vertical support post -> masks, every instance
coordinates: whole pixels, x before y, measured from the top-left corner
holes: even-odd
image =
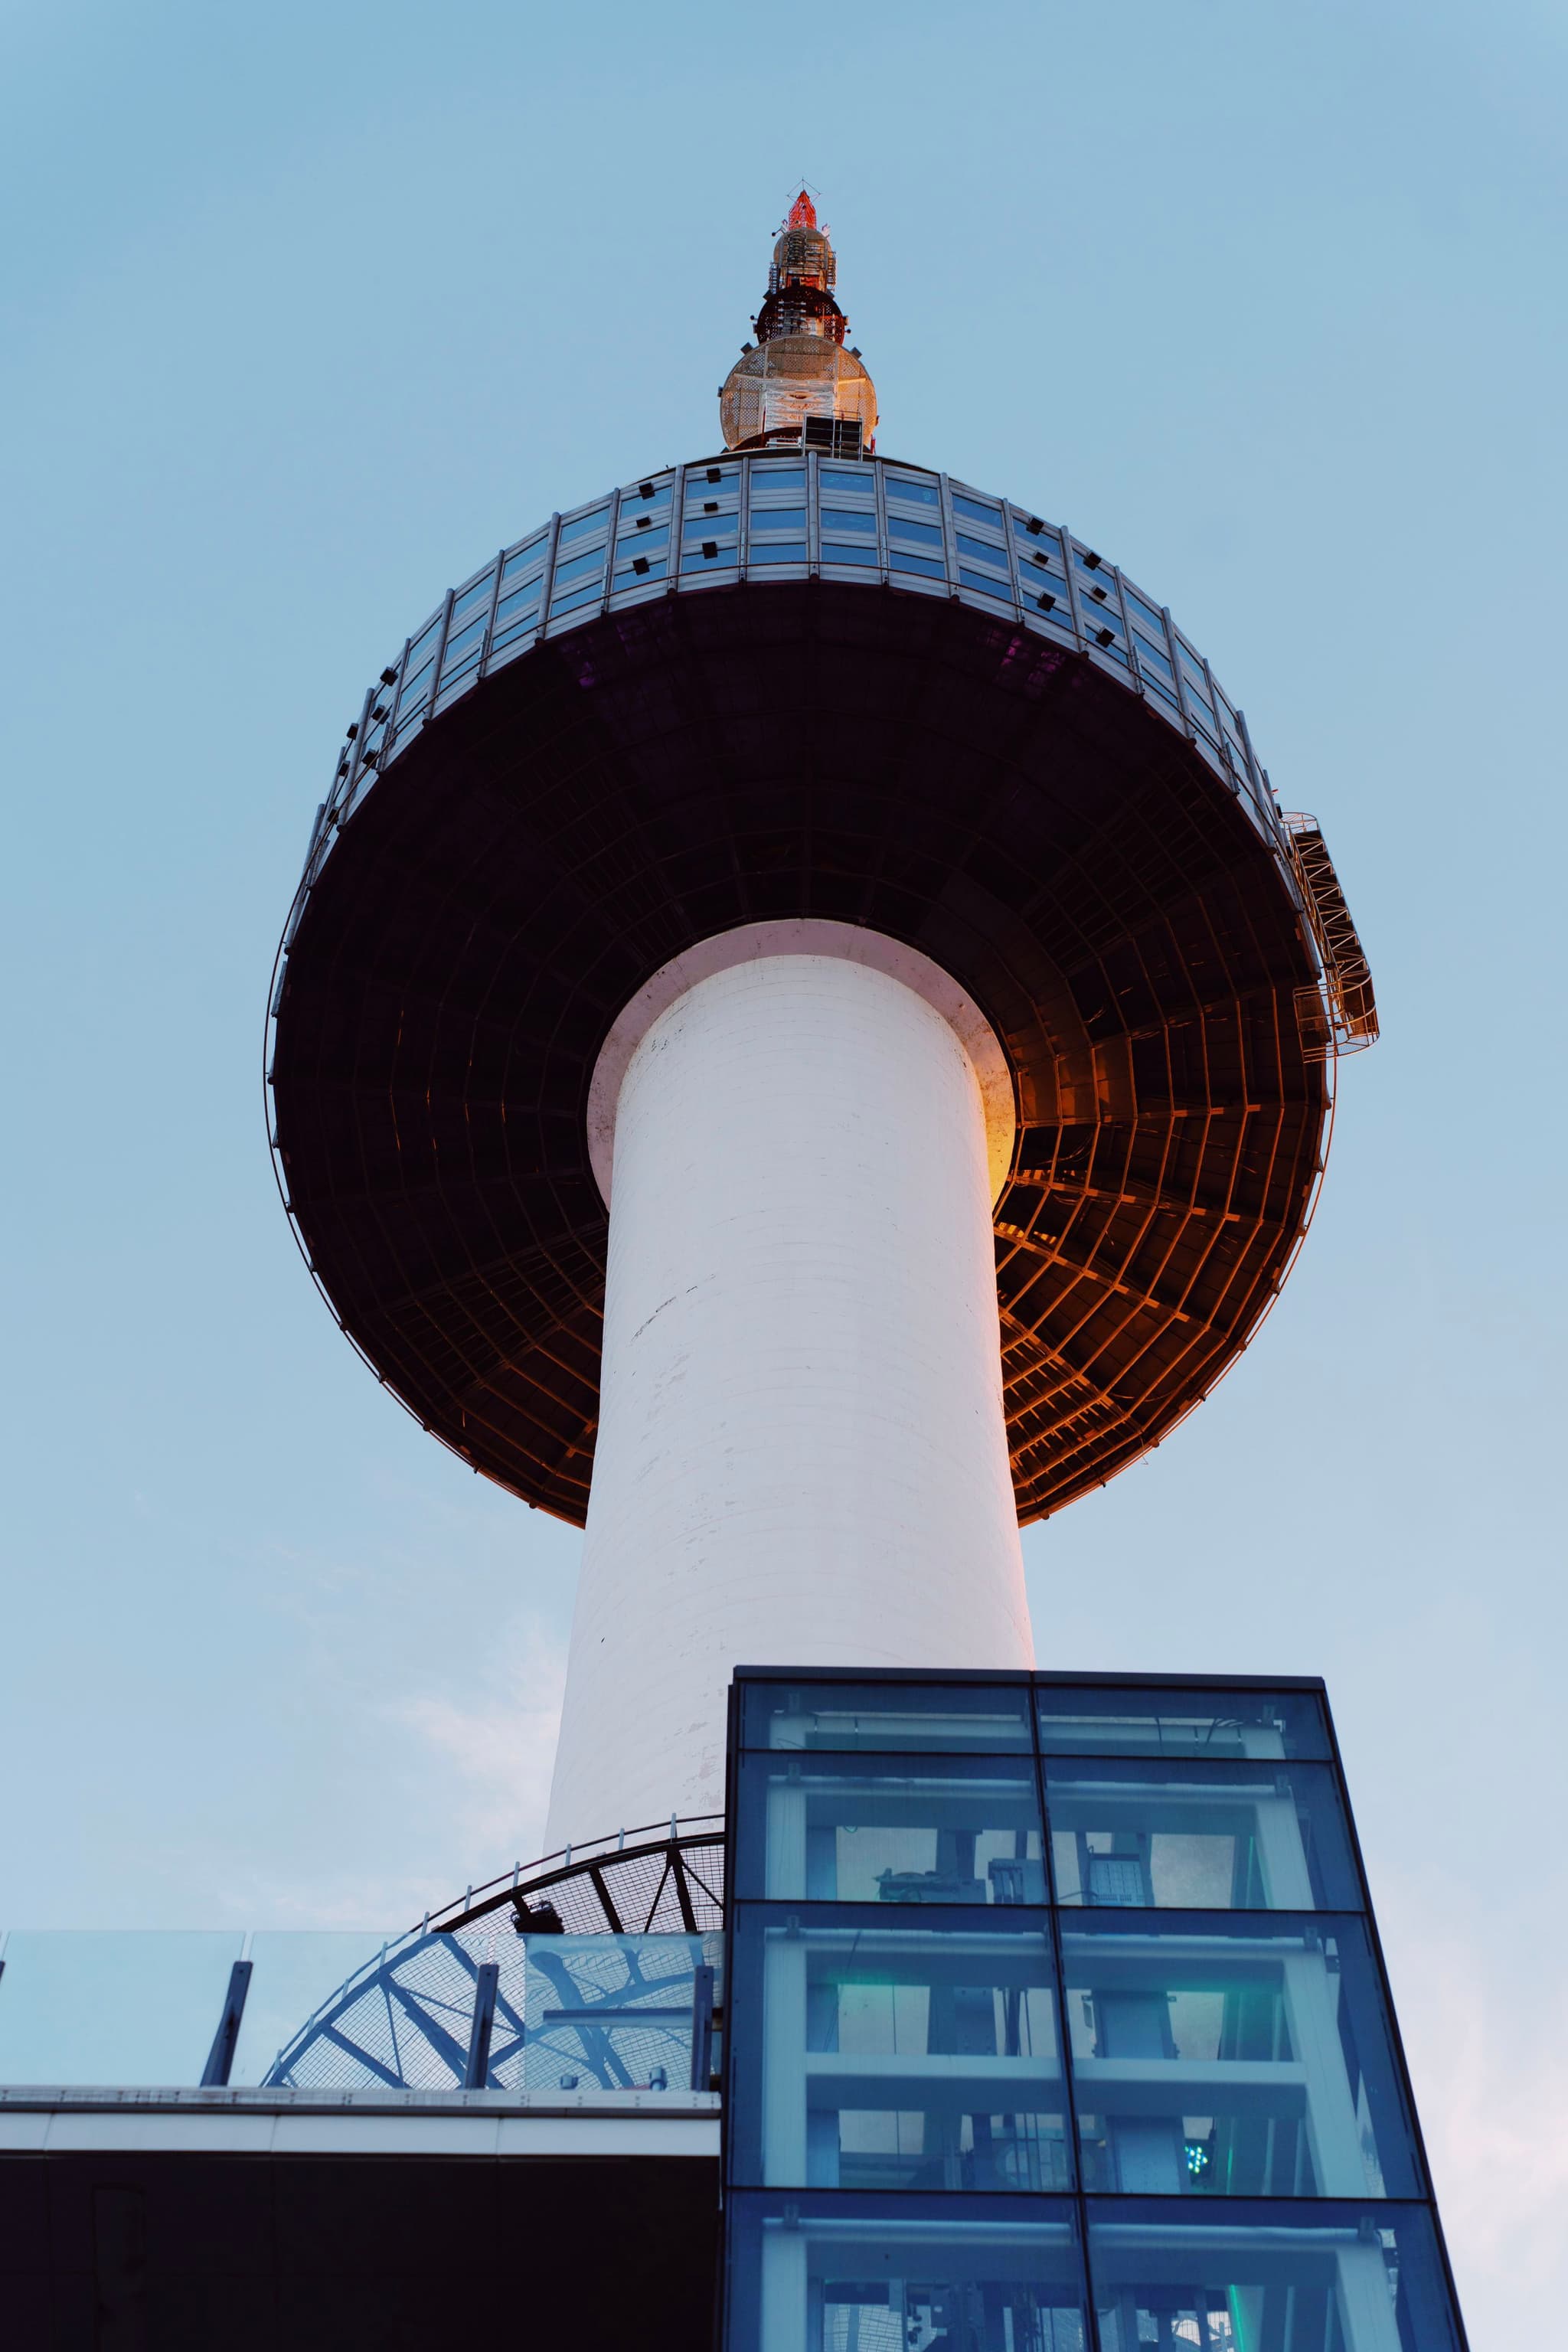
[[[500,1966],[493,1961],[481,1964],[477,1971],[474,2005],[463,2087],[467,2089],[487,2088]]]
[[[503,547],[497,555],[490,598],[487,612],[479,661],[475,676],[476,682],[487,674],[507,551]]]
[[[711,1965],[700,1963],[694,1968],[690,2069],[690,2088],[694,2091],[709,2091],[712,2070],[712,2055],[715,1972]]]
[[[561,524],[561,515],[558,510],[551,516],[541,591],[541,602],[538,623],[533,638],[535,646],[544,639],[548,627]]]
[[[622,504],[622,491],[618,487],[611,495],[608,515],[604,591],[599,608],[601,615],[608,611],[613,594],[616,541]]]
[[[807,1995],[806,1948],[793,1918],[782,1931],[771,1927],[766,1935],[764,1959],[763,2107],[763,2173],[765,2183],[794,2187],[806,2179],[808,2143],[807,2078]]]
[[[1078,647],[1082,652],[1088,652],[1088,638],[1076,575],[1074,538],[1064,522],[1058,525],[1060,539],[1071,624]]]
[[[232,1965],[224,2010],[201,2078],[201,2087],[221,2087],[228,2084],[253,1967],[249,1959],[240,1959]]]
[[[1170,661],[1174,675],[1176,693],[1184,729],[1190,740],[1196,740],[1196,729],[1187,697],[1183,671],[1181,649],[1170,610],[1168,606],[1161,608]]]

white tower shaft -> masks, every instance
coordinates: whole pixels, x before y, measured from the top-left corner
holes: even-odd
[[[700,981],[658,1015],[630,1055],[616,1111],[600,1423],[547,1835],[549,1846],[723,1805],[725,1690],[736,1662],[1003,1667],[1033,1662],[1004,1414],[984,1110],[974,1066],[950,1023],[905,983],[861,962],[799,952],[749,961]]]

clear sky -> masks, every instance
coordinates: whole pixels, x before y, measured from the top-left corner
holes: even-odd
[[[335,1330],[295,1255],[267,1163],[259,1063],[267,977],[316,806],[364,685],[446,587],[541,517],[717,440],[714,390],[745,335],[795,174],[816,184],[840,252],[840,293],[882,394],[884,446],[1068,520],[1167,602],[1240,701],[1285,803],[1321,816],[1376,971],[1385,1041],[1343,1068],[1335,1154],[1321,1213],[1281,1304],[1225,1386],[1146,1464],[1026,1538],[1042,1664],[1328,1675],[1477,2352],[1550,2341],[1568,2298],[1562,1465],[1564,207],[1568,17],[1548,0],[1207,0],[799,11],[386,0],[11,1],[3,31],[5,866],[4,1615],[0,1622],[0,1916],[16,1925],[388,1924],[535,1850],[579,1538],[471,1476],[388,1401]]]

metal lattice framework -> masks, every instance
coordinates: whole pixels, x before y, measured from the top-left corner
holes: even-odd
[[[696,1971],[718,1965],[723,1920],[724,1854],[722,1817],[700,1817],[555,1854],[468,1894],[382,1951],[328,1997],[279,2054],[267,2083],[301,2089],[445,2089],[464,2084],[470,2062],[472,2024],[482,1968],[496,1966],[493,2021],[484,2086],[529,2092],[635,2089],[665,2075],[665,2086],[685,2084],[689,2071]]]
[[[881,459],[848,464],[802,454],[714,459],[643,478],[533,533],[449,595],[368,695],[317,823],[276,975],[270,1063],[279,1178],[306,1257],[342,1325],[386,1385],[471,1466],[569,1521],[584,1519],[596,1430],[606,1214],[589,1166],[584,1116],[595,1059],[616,1014],[657,969],[702,938],[771,917],[814,916],[869,926],[932,957],[985,1012],[1010,1061],[1018,1111],[1016,1159],[994,1213],[1006,1415],[1020,1518],[1040,1517],[1140,1457],[1224,1375],[1277,1294],[1305,1232],[1326,1151],[1334,1053],[1375,1029],[1369,982],[1326,849],[1283,820],[1240,713],[1165,611],[1069,531],[947,478]]]

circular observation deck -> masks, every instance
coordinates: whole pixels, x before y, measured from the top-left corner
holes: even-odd
[[[1025,509],[913,466],[799,455],[718,457],[643,478],[533,532],[446,597],[367,695],[317,821],[275,976],[270,1073],[279,1179],[308,1263],[342,1327],[383,1381],[472,1467],[569,1522],[584,1519],[596,1429],[607,1213],[590,1165],[586,1120],[595,1061],[618,1013],[657,970],[699,941],[740,926],[805,916],[864,926],[921,950],[967,990],[1003,1043],[1016,1092],[1016,1143],[994,1213],[1006,1420],[1020,1520],[1042,1517],[1154,1445],[1227,1369],[1279,1288],[1305,1227],[1322,1160],[1333,1051],[1373,1019],[1343,968],[1355,941],[1317,832],[1310,866],[1254,756],[1243,719],[1166,613],[1090,547]]]

